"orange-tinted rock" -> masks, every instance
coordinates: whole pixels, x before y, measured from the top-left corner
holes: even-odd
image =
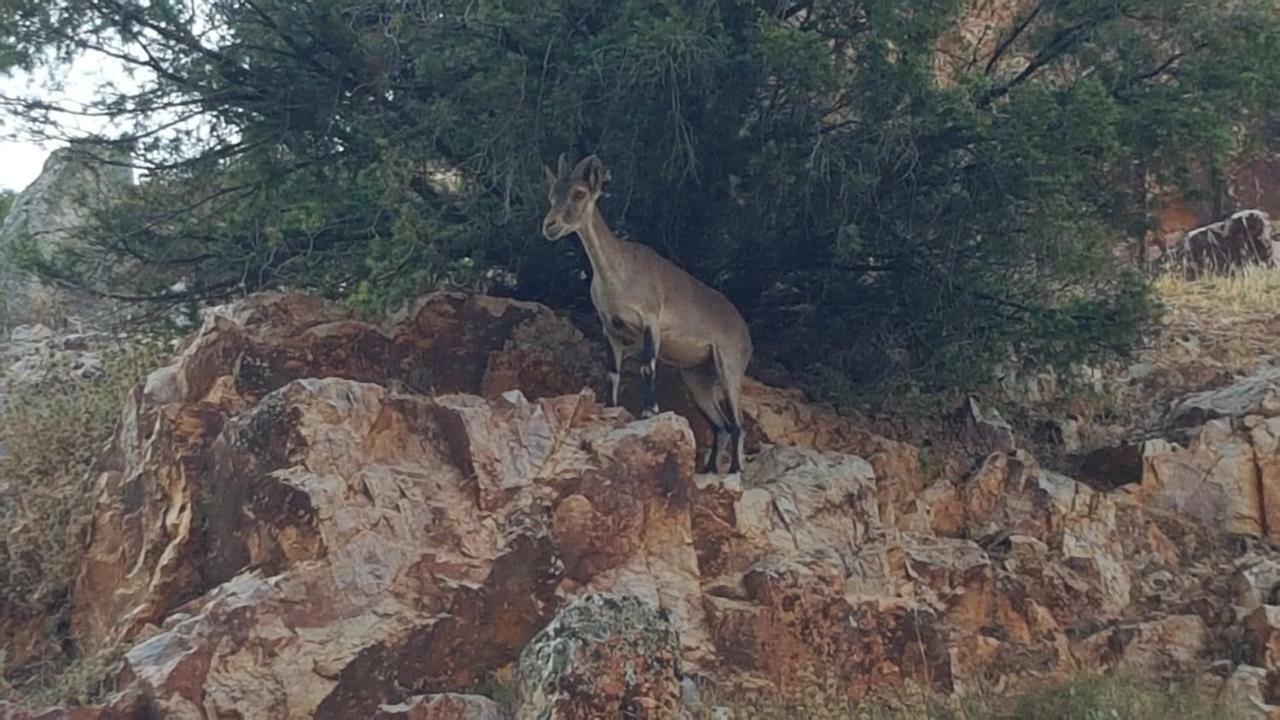
[[[1207,644],[1207,629],[1200,617],[1193,615],[1182,615],[1133,624],[1120,624],[1097,633],[1081,641],[1075,651],[1086,667],[1115,669],[1120,671],[1149,677],[1163,673],[1177,675],[1183,674],[1201,660]]]
[[[786,693],[798,693],[816,678],[834,682],[852,697],[862,697],[877,688],[895,687],[911,681],[943,692],[953,689],[947,631],[935,612],[921,604],[906,600],[846,595],[840,566],[816,560],[806,562],[774,560],[762,562],[744,576],[745,595],[741,599],[711,595],[707,597],[709,618],[720,659],[735,671],[761,676]]]
[[[87,538],[87,551],[73,590],[73,621],[78,641],[92,649],[132,635],[174,607],[208,590],[219,580],[206,574],[201,494],[212,459],[209,448],[226,423],[290,381],[308,377],[333,377],[441,393],[457,392],[484,393],[491,398],[518,387],[531,398],[570,393],[592,384],[601,371],[588,361],[589,347],[571,325],[542,306],[454,293],[430,294],[385,327],[353,320],[344,308],[305,296],[269,292],[213,313],[169,367],[159,370],[129,400],[112,444],[100,465],[97,504]],[[278,418],[263,419],[261,441],[267,451],[275,451],[287,439],[274,436]]]
[[[1236,534],[1260,536],[1267,532],[1265,502],[1268,497],[1260,492],[1257,458],[1249,437],[1236,431],[1228,419],[1209,421],[1195,432],[1186,448],[1160,439],[1147,441],[1144,446],[1144,469],[1142,483],[1136,492],[1143,502],[1155,508],[1191,517],[1202,523]]]
[[[693,452],[687,426],[672,414],[628,425],[623,414],[602,409],[587,393],[529,402],[518,396],[488,402],[472,396],[406,397],[366,383],[330,379],[294,381],[230,422],[211,445],[208,475],[195,512],[209,520],[198,559],[204,580],[217,587],[167,617],[159,631],[134,646],[126,656],[128,670],[166,717],[249,716],[343,718],[365,716],[384,704],[400,702],[403,687],[429,693],[463,691],[493,669],[511,662],[556,610],[562,577],[584,585],[603,582],[651,600],[691,627],[684,640],[696,643],[701,611],[687,517]],[[567,514],[555,510],[585,503],[603,511],[571,527],[596,541],[589,562],[579,535],[554,528]],[[595,533],[591,523],[624,522]]]

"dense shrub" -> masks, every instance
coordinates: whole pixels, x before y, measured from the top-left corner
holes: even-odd
[[[961,32],[984,4],[971,0],[713,0],[472,0],[208,3],[63,0],[0,6],[0,61],[26,67],[97,47],[138,68],[141,89],[107,94],[94,109],[118,116],[149,180],[93,234],[122,272],[100,289],[170,301],[201,295],[218,298],[279,284],[310,287],[376,307],[443,284],[474,287],[570,307],[586,303],[585,264],[575,243],[546,244],[536,232],[544,204],[540,166],[564,150],[602,154],[613,170],[604,210],[617,229],[655,247],[730,296],[751,320],[761,355],[834,388],[902,385],[929,392],[982,382],[993,363],[1013,353],[1027,363],[1058,366],[1130,347],[1153,309],[1146,282],[1114,260],[1117,244],[1141,231],[1147,181],[1178,182],[1247,148],[1245,133],[1269,112],[1280,67],[1280,28],[1272,2],[1201,3],[1194,0],[1010,0],[1007,15],[986,33]],[[84,283],[87,255],[81,253],[39,262],[46,276]],[[45,102],[9,100],[36,127],[53,119]]]

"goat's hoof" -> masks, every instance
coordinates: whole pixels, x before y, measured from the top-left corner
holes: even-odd
[[[645,419],[650,418],[659,414],[659,410],[656,406],[645,408],[642,412],[641,417]]]

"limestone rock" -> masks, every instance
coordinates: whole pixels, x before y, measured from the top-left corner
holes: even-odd
[[[1280,418],[1249,420],[1245,429],[1238,430],[1226,419],[1211,420],[1195,431],[1186,447],[1163,440],[1148,440],[1143,447],[1143,473],[1141,485],[1136,491],[1145,503],[1162,510],[1192,517],[1202,523],[1229,533],[1254,536],[1273,535],[1280,531],[1280,459],[1275,440],[1280,436]]]
[[[679,641],[668,617],[659,609],[634,597],[589,593],[572,601],[523,649],[517,671],[517,720],[542,720],[546,718],[581,720],[615,716],[643,719],[675,718],[679,716],[681,668]]]
[[[867,462],[855,456],[778,447],[766,449],[747,469],[740,481],[731,476],[700,481],[695,498],[695,542],[703,575],[742,574],[764,556],[782,548],[797,556],[843,552],[846,556],[869,538],[871,531],[880,525],[874,470]]]
[[[253,410],[228,423],[209,451],[212,474],[193,503],[207,532],[181,549],[199,575],[157,575],[212,589],[174,612],[126,655],[128,669],[167,717],[251,717],[255,709],[275,717],[351,718],[398,700],[398,687],[439,692],[460,691],[488,672],[513,659],[556,608],[555,590],[564,577],[587,584],[611,574],[615,585],[646,594],[692,624],[699,609],[681,594],[696,592],[692,547],[677,526],[685,522],[693,452],[687,426],[669,414],[624,427],[625,418],[581,395],[527,402],[520,396],[487,402],[471,396],[398,396],[377,386],[332,379],[295,381],[267,397]],[[609,552],[589,567],[564,562],[571,557],[542,508],[553,508],[571,492],[615,510],[602,517],[632,523],[616,529],[613,542],[630,552]],[[490,481],[511,495],[499,508],[487,508],[481,499]],[[255,659],[268,645],[277,662],[262,668]],[[480,448],[503,451],[480,464]]]
[[[764,559],[745,575],[741,597],[715,591],[707,597],[708,613],[719,656],[736,671],[762,677],[785,693],[796,693],[818,681],[834,681],[853,698],[863,697],[876,688],[911,682],[945,692],[954,689],[946,626],[926,604],[886,597],[861,597],[846,593],[840,565],[813,557],[807,561]]]
[[[72,599],[75,633],[88,648],[100,647],[158,620],[169,610],[211,588],[214,581],[200,558],[209,552],[201,529],[210,475],[189,469],[212,467],[214,442],[228,423],[292,380],[308,377],[343,378],[439,392],[483,392],[495,398],[524,381],[509,369],[554,362],[553,350],[527,338],[558,334],[568,338],[555,352],[574,356],[584,348],[567,323],[539,306],[443,293],[428,296],[386,329],[350,319],[343,309],[305,296],[271,293],[237,304],[233,310],[210,313],[202,330],[190,339],[170,366],[154,372],[144,388],[129,398],[112,443],[100,464],[97,505]],[[256,411],[262,435],[246,441],[263,453],[280,453],[288,442],[279,413],[295,412],[281,395]],[[327,420],[341,426],[344,416],[387,401],[375,388],[353,387],[351,396],[335,396]],[[530,397],[576,393],[583,383],[566,369],[523,384]],[[365,449],[350,446],[350,463],[364,462]],[[457,424],[484,411],[458,408]],[[502,482],[490,475],[478,479],[480,492],[490,492],[485,483]],[[274,470],[288,459],[272,456],[263,460]],[[468,446],[455,451],[471,466]],[[475,458],[482,466],[500,459]]]

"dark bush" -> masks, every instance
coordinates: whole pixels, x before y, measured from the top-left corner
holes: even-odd
[[[931,392],[982,383],[994,363],[1014,354],[1025,363],[1058,366],[1131,347],[1154,307],[1145,281],[1115,260],[1118,245],[1142,231],[1146,182],[1177,182],[1244,149],[1242,132],[1269,113],[1280,66],[1280,25],[1270,2],[1199,3],[1192,0],[1014,0],[987,31],[973,31],[977,2],[886,0],[483,0],[149,3],[119,0],[65,0],[0,5],[0,57],[18,66],[101,47],[140,69],[141,89],[105,96],[96,109],[119,116],[146,176],[134,198],[103,219],[92,239],[120,260],[116,277],[99,290],[166,301],[229,296],[273,285],[303,286],[377,307],[441,285],[466,286],[571,307],[586,304],[585,262],[576,243],[548,244],[536,233],[544,202],[540,166],[562,151],[599,153],[613,169],[604,209],[616,229],[653,246],[731,297],[752,323],[760,357],[833,389],[873,387]],[[83,254],[39,261],[44,274],[69,283],[84,283]],[[10,98],[10,106],[38,126],[47,120],[43,104]],[[166,289],[185,276],[186,290]]]

